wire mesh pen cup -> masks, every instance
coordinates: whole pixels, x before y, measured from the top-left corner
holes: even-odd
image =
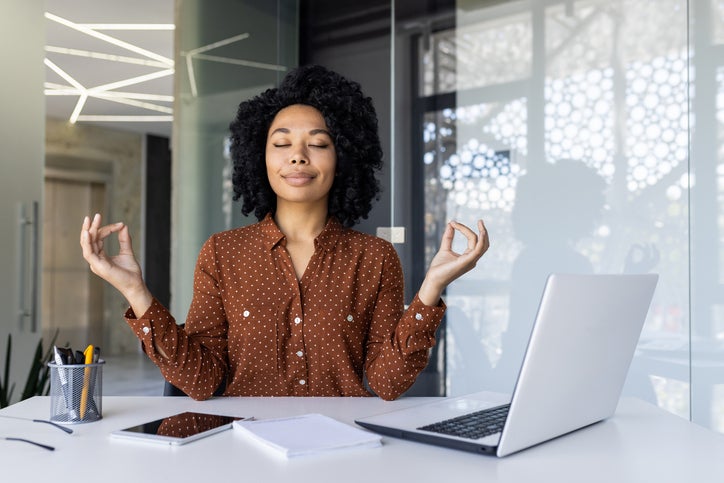
[[[101,360],[97,363],[83,364],[70,364],[60,365],[50,362],[48,366],[50,370],[50,421],[65,424],[75,424],[96,421],[102,418],[102,371],[105,361]]]

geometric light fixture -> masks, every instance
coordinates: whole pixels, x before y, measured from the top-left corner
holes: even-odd
[[[46,58],[45,65],[68,84],[45,82],[45,96],[73,96],[78,98],[69,120],[72,124],[78,121],[113,122],[171,122],[173,118],[173,108],[166,104],[173,103],[173,96],[167,95],[117,90],[173,75],[175,63],[172,59],[109,35],[100,31],[125,30],[147,31],[174,30],[174,24],[86,24],[76,23],[53,14],[45,12],[45,17],[50,21],[127,51],[137,56],[126,56],[94,51],[56,46],[46,46],[46,52],[63,56],[77,57],[137,65],[150,68],[151,72],[141,75],[120,79],[100,85],[84,85],[56,63]],[[154,115],[84,115],[83,110],[89,97],[131,106],[154,112]]]

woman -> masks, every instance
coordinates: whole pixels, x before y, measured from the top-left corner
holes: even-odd
[[[478,235],[464,225],[450,221],[420,289],[407,310],[403,311],[403,280],[400,262],[391,243],[347,228],[368,214],[380,188],[374,174],[382,165],[376,115],[371,100],[362,94],[359,85],[319,66],[303,66],[289,73],[279,86],[241,104],[231,128],[235,199],[243,199],[243,214],[256,213],[259,223],[213,235],[203,246],[196,265],[193,298],[184,328],[178,327],[169,312],[154,299],[145,284],[132,249],[127,227],[123,223],[101,226],[101,216],[83,220],[80,245],[92,271],[116,287],[131,304],[125,318],[166,379],[195,399],[207,399],[223,381],[227,396],[370,396],[363,379],[366,375],[370,388],[383,399],[395,399],[409,387],[424,367],[445,307],[440,295],[451,281],[473,268],[490,244],[482,221],[478,221]],[[110,257],[103,251],[103,239],[116,232],[121,246],[118,256]],[[467,237],[467,248],[462,255],[451,251],[455,229]]]

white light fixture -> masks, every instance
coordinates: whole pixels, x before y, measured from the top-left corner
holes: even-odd
[[[49,52],[68,55],[115,62],[119,62],[147,66],[161,68],[167,68],[168,66],[167,62],[162,62],[146,59],[142,59],[90,51],[51,46],[46,46],[45,48],[46,52]]]
[[[173,66],[173,60],[129,43],[96,31],[58,16],[46,12],[45,17],[50,20],[90,36],[109,43],[116,46],[165,63],[169,66]]]
[[[172,122],[174,116],[134,116],[112,115],[84,115],[79,116],[78,121],[87,121],[96,122],[100,121],[105,122]]]
[[[116,31],[123,30],[134,30],[138,31],[145,30],[160,31],[167,30],[171,31],[176,29],[174,24],[96,24],[88,24],[85,23],[76,25],[93,30],[112,30]]]
[[[77,23],[47,12],[44,16],[49,20],[109,44],[137,54],[142,57],[132,57],[57,46],[45,46],[48,53],[87,58],[95,60],[125,63],[160,69],[151,73],[124,79],[92,87],[85,86],[54,62],[46,58],[45,65],[70,85],[65,85],[49,82],[45,82],[45,94],[49,96],[71,96],[79,98],[69,119],[71,123],[87,121],[96,122],[171,122],[173,109],[169,106],[156,104],[155,102],[168,103],[173,102],[173,96],[166,95],[116,91],[116,89],[134,85],[169,76],[174,74],[174,63],[172,59],[108,35],[98,32],[98,30],[115,30],[172,31],[175,27],[171,24],[85,24]],[[131,106],[150,111],[161,112],[168,115],[83,115],[82,112],[89,98],[93,98]]]

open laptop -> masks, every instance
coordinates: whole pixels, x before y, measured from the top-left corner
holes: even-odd
[[[356,420],[357,424],[382,434],[416,441],[502,457],[597,422],[613,415],[649,308],[658,278],[657,274],[619,275],[552,274],[548,277],[520,372],[512,396],[486,392],[451,398]],[[471,419],[482,420],[469,425],[464,420]]]

